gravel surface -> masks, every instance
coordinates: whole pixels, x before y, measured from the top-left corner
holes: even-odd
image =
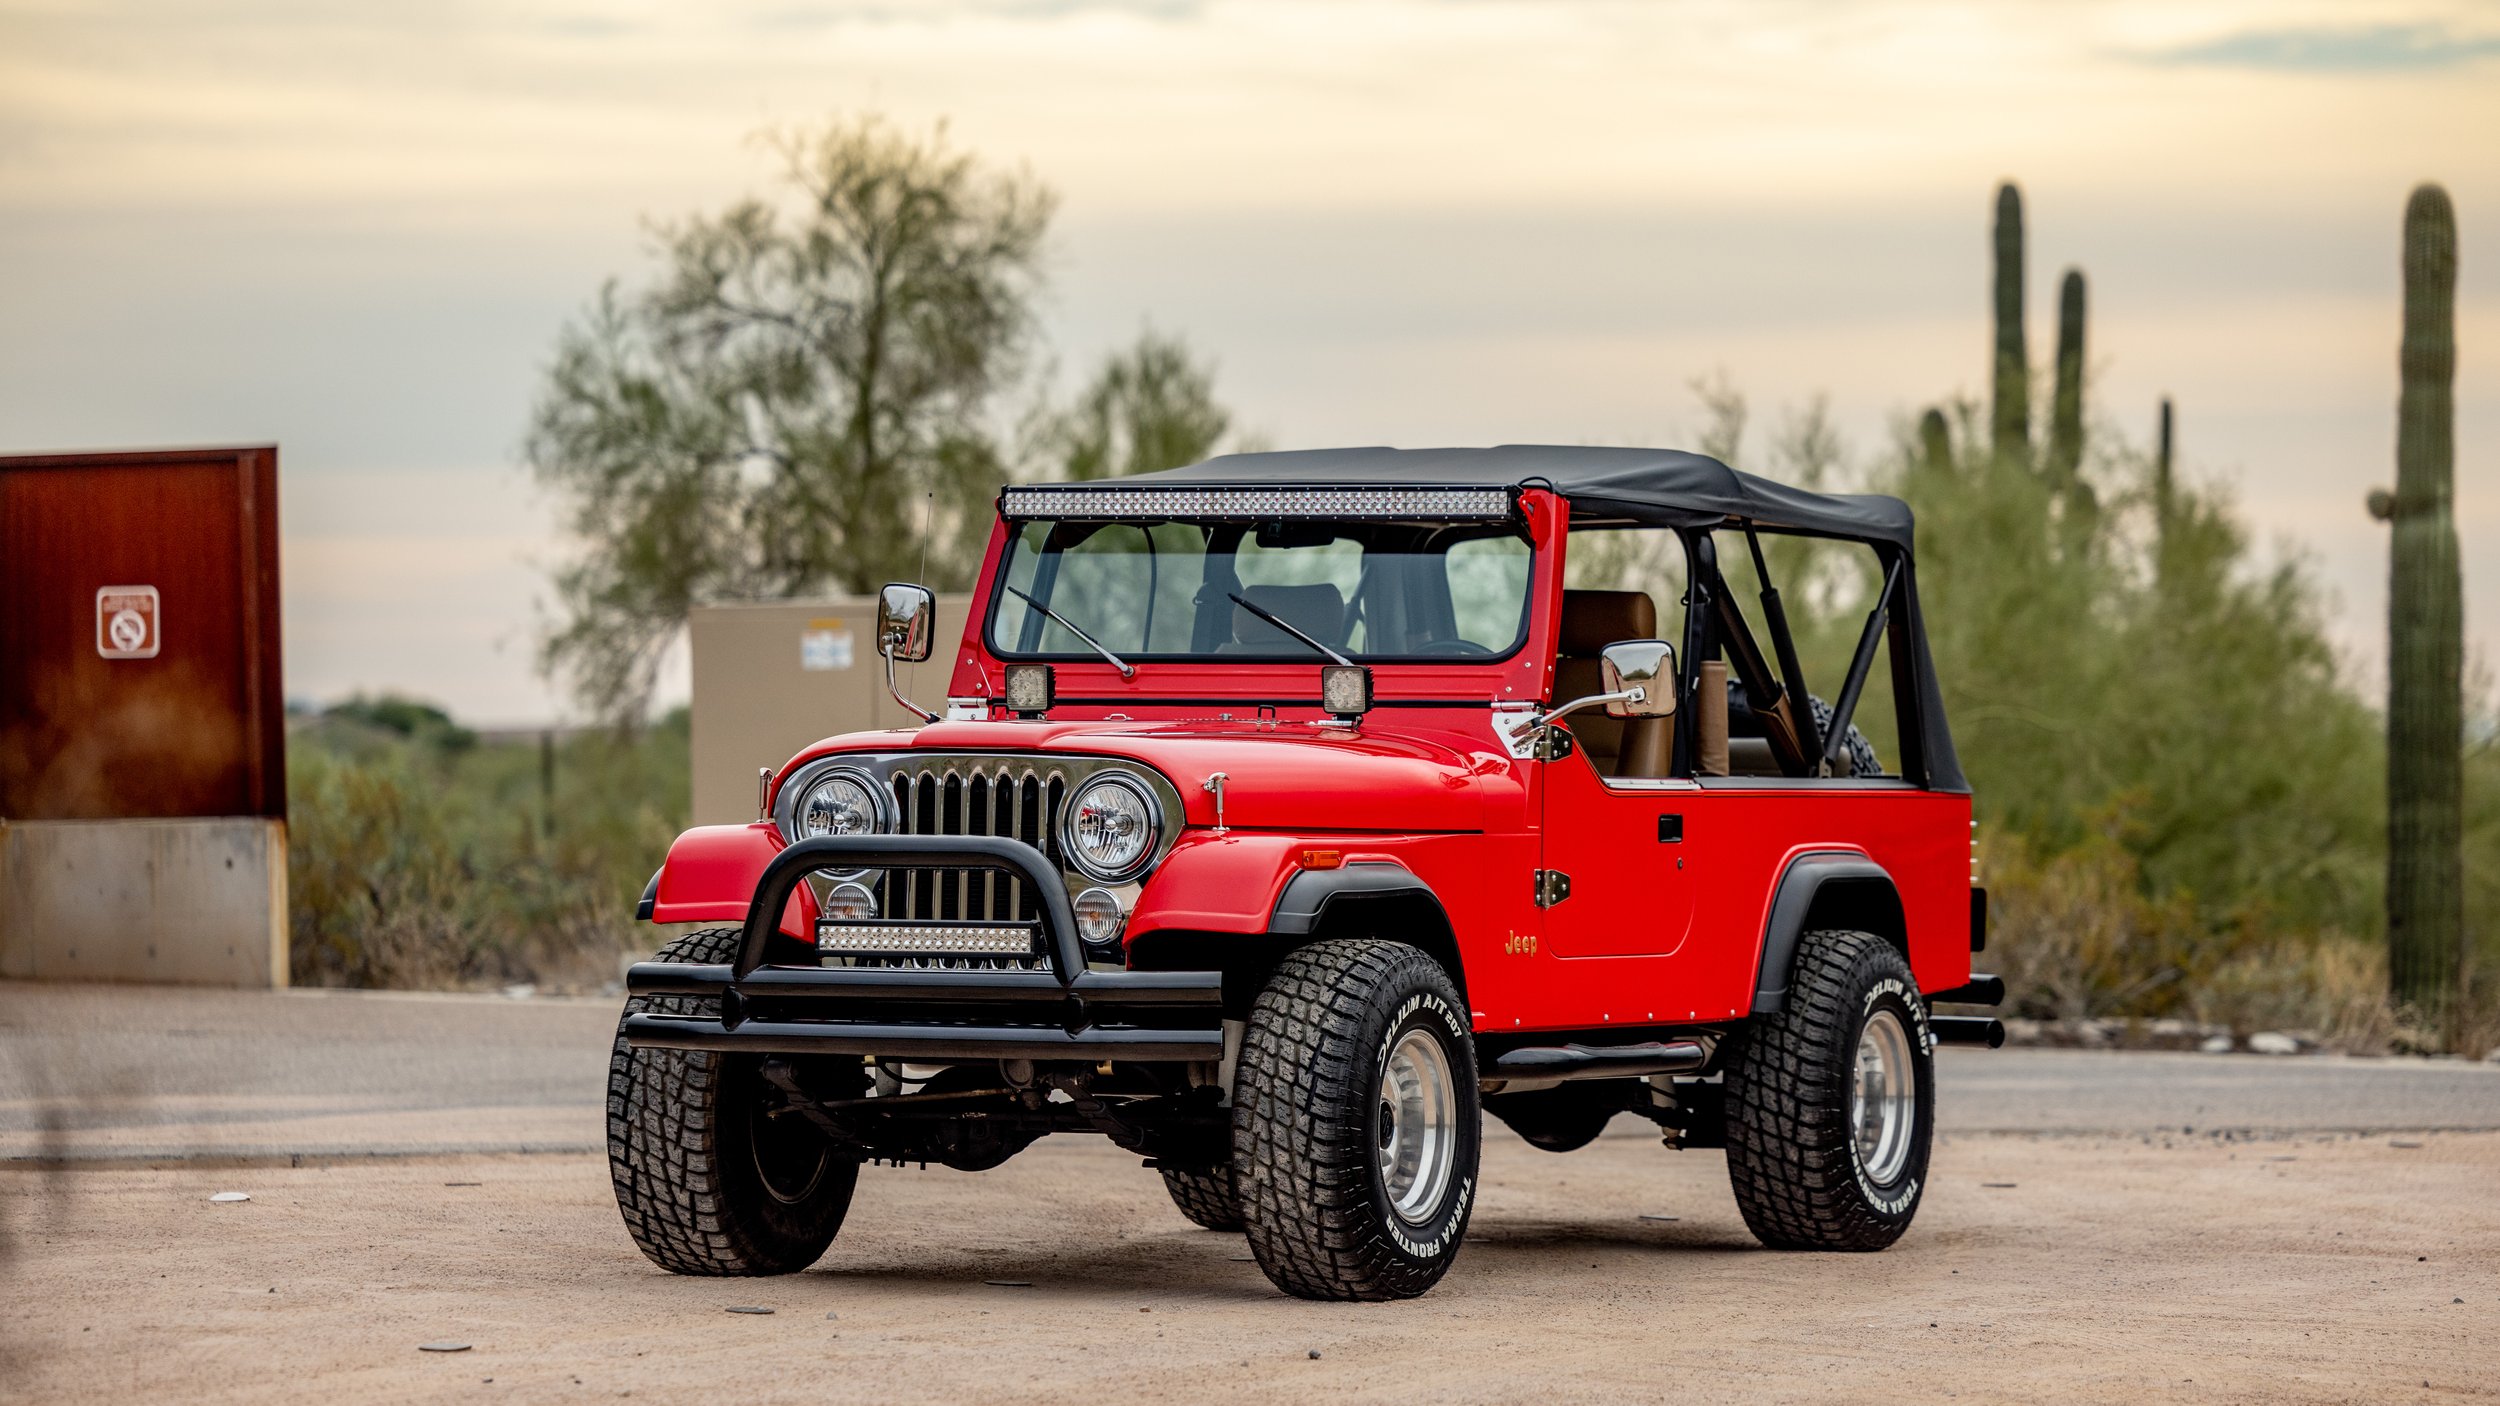
[[[1248,1262],[1241,1238],[1188,1226],[1139,1162],[1096,1139],[1052,1138],[992,1174],[870,1168],[850,1225],[815,1271],[781,1280],[700,1281],[661,1274],[626,1242],[595,1146],[613,1002],[0,985],[0,1401],[583,1399],[794,1401],[1859,1399],[2341,1401],[2500,1399],[2500,1069],[2428,1062],[2019,1050],[1943,1052],[1941,1139],[1919,1224],[1877,1256],[1762,1252],[1742,1230],[1717,1152],[1670,1153],[1629,1117],[1587,1151],[1554,1158],[1489,1127],[1484,1186],[1465,1255],[1439,1289],[1412,1304],[1325,1307],[1283,1299]]]
[[[1566,1158],[1538,1153],[1495,1127],[1470,1240],[1451,1274],[1425,1299],[1388,1305],[1315,1305],[1282,1298],[1244,1258],[1242,1237],[1194,1229],[1170,1206],[1154,1174],[1100,1140],[1051,1139],[991,1174],[870,1168],[848,1229],[813,1272],[768,1280],[682,1280],[653,1269],[625,1241],[599,1159],[580,1155],[370,1160],[331,1166],[0,1171],[0,1210],[18,1243],[0,1278],[0,1399],[52,1402],[562,1400],[797,1402],[1853,1400],[2366,1402],[2500,1399],[2500,1135],[2436,1133],[2405,1139],[2318,1134],[2266,1141],[1957,1134],[1940,1143],[1920,1222],[1880,1255],[1801,1255],[1761,1251],[1742,1230],[1717,1153],[1669,1153],[1649,1138],[1611,1137]],[[210,1204],[227,1188],[248,1190],[249,1204]]]

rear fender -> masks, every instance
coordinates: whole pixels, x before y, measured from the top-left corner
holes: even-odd
[[[656,923],[743,922],[764,870],[786,845],[776,827],[767,821],[744,825],[695,827],[678,836],[652,884],[645,914],[638,906],[638,914]],[[785,907],[779,931],[804,942],[813,931],[816,904],[813,893],[802,883]]]
[[[1838,927],[1870,932],[1887,939],[1908,956],[1906,922],[1898,890],[1889,872],[1865,853],[1827,849],[1795,855],[1783,871],[1770,903],[1758,965],[1751,1012],[1758,1015],[1779,1013],[1786,1006],[1795,951],[1804,932]]]

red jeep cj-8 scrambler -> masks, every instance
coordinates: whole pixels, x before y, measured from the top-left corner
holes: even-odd
[[[1476,1195],[1482,1111],[1549,1151],[1583,1147],[1619,1112],[1655,1120],[1673,1147],[1724,1147],[1737,1201],[1752,1232],[1772,1247],[1877,1250],[1905,1231],[1922,1195],[1934,1112],[1933,1045],[2001,1041],[1994,1019],[1931,1015],[1932,1001],[1996,1003],[2002,984],[1970,972],[1986,909],[1970,873],[1970,800],[1940,705],[1914,584],[1911,513],[1893,498],[1804,493],[1674,451],[1513,447],[1242,454],[1136,480],[1007,488],[941,715],[920,729],[823,740],[766,777],[755,823],[687,831],[645,893],[639,916],[663,923],[717,921],[633,968],[609,1086],[609,1153],[623,1219],[653,1261],[685,1274],[784,1274],[815,1262],[841,1227],[865,1160],[993,1168],[1047,1132],[1097,1131],[1149,1160],[1186,1217],[1241,1232],[1275,1284],[1306,1298],[1381,1299],[1422,1293],[1456,1257]],[[1807,691],[1772,571],[1869,584],[1873,604],[1829,703]],[[887,665],[929,656],[929,592],[900,584],[884,588],[877,634]]]

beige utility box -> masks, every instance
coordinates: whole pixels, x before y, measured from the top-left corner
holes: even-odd
[[[875,650],[876,601],[874,596],[698,607],[690,614],[692,818],[697,825],[742,823],[756,819],[759,767],[778,767],[801,748],[824,737],[854,731],[915,726],[918,720],[886,694],[882,662]],[[964,595],[938,596],[930,661],[898,666],[897,679],[904,695],[938,713],[945,710],[945,692],[971,598]]]

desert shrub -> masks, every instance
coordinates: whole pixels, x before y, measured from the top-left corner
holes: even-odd
[[[299,727],[289,739],[290,891],[294,979],[301,984],[439,986],[529,981],[563,988],[598,987],[614,977],[620,955],[654,945],[648,929],[631,921],[632,904],[688,813],[687,722],[682,709],[639,733],[581,732],[554,743],[551,769],[537,739],[477,738],[425,705],[358,701]]]

